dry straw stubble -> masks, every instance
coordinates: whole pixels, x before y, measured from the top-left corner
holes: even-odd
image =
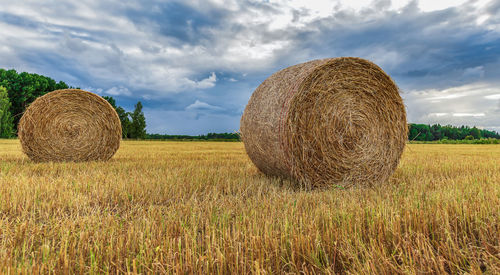
[[[54,161],[82,161],[109,160],[119,148],[121,139],[121,125],[118,115],[112,106],[100,96],[86,91],[75,89],[66,89],[54,91],[36,99],[27,109],[20,121],[18,128],[18,134],[23,150],[30,159],[37,162]]]
[[[405,108],[397,86],[389,76],[378,66],[367,60],[351,57],[316,60],[289,67],[274,74],[264,81],[253,93],[241,119],[241,132],[247,153],[255,165],[265,174],[291,178],[307,186],[322,187],[335,185],[346,186],[357,185],[370,186],[385,181],[396,169],[407,140],[407,125]]]

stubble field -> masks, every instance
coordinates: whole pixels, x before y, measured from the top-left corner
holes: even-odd
[[[500,274],[500,145],[455,145],[409,144],[398,169],[387,183],[371,188],[336,188],[308,191],[294,186],[290,182],[264,176],[255,168],[246,155],[242,143],[124,141],[114,158],[108,162],[68,163],[33,163],[23,155],[18,140],[0,140],[0,273],[184,273],[342,273],[477,273]]]

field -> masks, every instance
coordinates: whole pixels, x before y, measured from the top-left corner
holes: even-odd
[[[0,140],[0,273],[105,273],[109,272],[154,273],[308,273],[477,273],[500,274],[500,145],[462,145],[410,144],[406,150],[399,168],[387,184],[372,188],[335,188],[311,191],[302,190],[289,182],[267,177],[259,173],[246,156],[242,143],[125,141],[113,159],[108,162],[35,164],[22,155],[18,140]]]

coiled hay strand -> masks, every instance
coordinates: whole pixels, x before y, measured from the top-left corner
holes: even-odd
[[[371,62],[360,58],[348,57],[316,60],[286,68],[270,76],[254,91],[242,116],[240,130],[247,153],[252,161],[263,173],[292,179],[306,186],[313,187],[344,186],[371,186],[385,181],[396,169],[407,140],[407,125],[405,108],[397,86],[383,70]]]
[[[32,160],[36,162],[57,161],[82,161],[109,160],[119,148],[121,137],[121,123],[115,110],[107,101],[95,94],[86,91],[75,89],[66,89],[64,90],[56,90],[36,99],[27,109],[20,121],[18,128],[18,134],[24,153]]]

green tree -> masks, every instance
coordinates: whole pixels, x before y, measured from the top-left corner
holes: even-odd
[[[409,133],[409,140],[415,140],[415,139],[418,135],[419,134],[418,130],[414,127],[414,124],[410,124],[410,129],[408,133]]]
[[[113,97],[109,96],[103,96],[103,100],[104,99],[109,102],[111,106],[116,110],[117,106],[116,104],[116,100]]]
[[[6,87],[11,104],[10,111],[14,119],[14,128],[17,129],[17,125],[23,113],[29,104],[33,102],[38,97],[54,90],[70,88],[65,82],[58,82],[48,77],[36,74],[32,74],[24,72],[18,73],[14,70],[8,70],[0,69],[0,86]]]
[[[109,102],[118,114],[121,123],[122,131],[122,138],[130,138],[130,134],[131,122],[129,118],[130,113],[125,111],[125,109],[120,106],[116,106],[116,101],[113,97],[107,96],[103,96],[103,98]]]
[[[425,141],[430,141],[434,139],[434,137],[432,133],[429,125],[421,124],[411,124],[410,127],[409,136],[410,140]]]
[[[144,139],[146,136],[146,123],[144,114],[142,111],[142,104],[139,100],[135,106],[134,112],[130,114],[132,119],[130,130],[130,136],[131,138],[140,139]]]
[[[431,132],[434,138],[433,140],[440,140],[442,138],[441,127],[439,124],[432,125],[430,129],[431,129]]]
[[[14,127],[13,118],[9,110],[11,106],[7,91],[4,87],[0,86],[0,138],[11,138],[14,133]]]
[[[470,135],[474,137],[474,139],[480,139],[481,137],[481,133],[479,129],[475,127],[473,127],[470,131]]]
[[[130,138],[130,134],[131,124],[132,124],[129,118],[130,114],[131,113],[124,111],[126,110],[119,106],[116,109],[118,116],[119,116],[122,127],[122,137],[125,138]]]

